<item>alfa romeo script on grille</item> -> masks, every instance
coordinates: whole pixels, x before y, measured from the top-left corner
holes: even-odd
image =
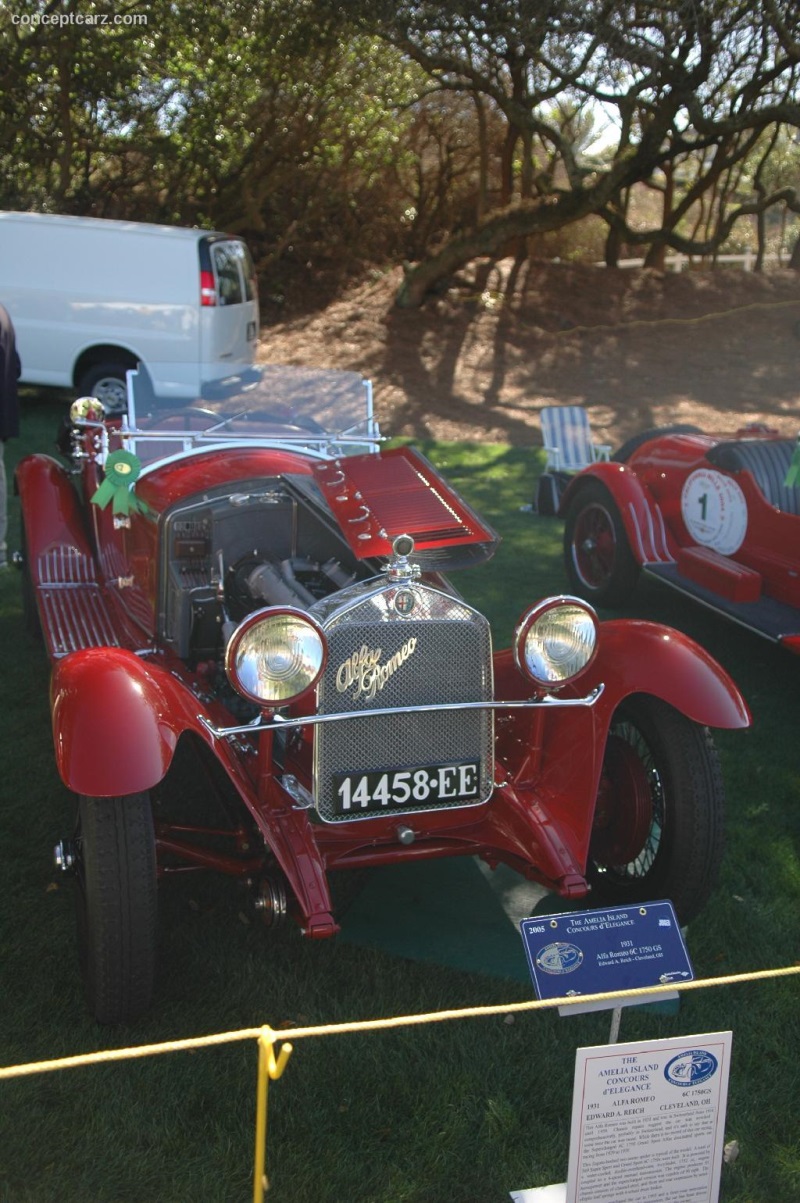
[[[336,799],[334,813],[378,812],[394,806],[409,808],[416,806],[428,806],[455,800],[469,800],[478,797],[480,788],[480,763],[475,761],[383,772],[377,771],[362,773],[341,773],[333,775]]]

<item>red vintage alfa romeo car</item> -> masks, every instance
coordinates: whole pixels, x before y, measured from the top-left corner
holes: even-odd
[[[713,887],[722,852],[723,783],[708,727],[739,728],[749,724],[748,709],[733,682],[709,655],[679,632],[644,622],[599,622],[591,606],[577,598],[520,599],[520,616],[506,650],[494,651],[489,622],[457,593],[447,574],[491,557],[497,536],[414,449],[381,447],[368,383],[355,374],[269,367],[179,407],[153,395],[142,372],[130,374],[128,415],[107,418],[93,398],[75,401],[61,443],[64,461],[41,453],[24,459],[16,474],[26,544],[21,553],[26,621],[40,630],[52,663],[52,721],[57,771],[78,798],[75,830],[56,847],[57,863],[76,877],[80,956],[90,1009],[100,1022],[129,1021],[150,1004],[154,985],[157,896],[175,872],[211,869],[244,882],[267,925],[292,917],[309,938],[332,937],[338,929],[329,876],[339,870],[458,855],[505,863],[563,897],[610,903],[671,897],[683,922],[698,913]],[[206,798],[170,786],[175,760],[196,755],[208,778],[220,777],[219,815],[209,813]]]
[[[762,426],[750,426],[733,435],[707,434],[685,425],[652,430],[634,437],[617,451],[610,462],[593,464],[572,479],[561,500],[559,511],[566,519],[564,542],[565,567],[573,590],[596,605],[616,606],[628,599],[642,571],[794,653],[800,653],[800,475],[796,442]]]

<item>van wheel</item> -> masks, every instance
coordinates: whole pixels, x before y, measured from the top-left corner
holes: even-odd
[[[102,404],[107,415],[123,414],[127,408],[127,391],[126,374],[130,367],[135,366],[117,362],[104,362],[92,366],[80,379],[77,388],[80,396],[95,396]]]

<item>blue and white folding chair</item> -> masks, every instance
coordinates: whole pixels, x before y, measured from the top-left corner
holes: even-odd
[[[544,472],[538,481],[532,509],[540,514],[551,516],[558,513],[561,498],[568,484],[569,476],[596,462],[610,459],[611,446],[593,443],[588,415],[581,406],[554,406],[541,409],[541,421],[543,440],[547,458]]]
[[[546,470],[576,472],[595,462],[610,459],[611,445],[593,443],[588,415],[581,406],[554,406],[541,409],[541,423],[544,445],[547,455]]]

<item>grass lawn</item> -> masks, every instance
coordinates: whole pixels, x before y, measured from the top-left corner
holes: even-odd
[[[0,639],[3,650],[0,936],[0,1065],[258,1026],[295,1026],[518,1001],[533,996],[528,984],[404,959],[337,941],[306,942],[291,927],[271,934],[247,919],[241,895],[229,882],[192,875],[170,881],[161,896],[161,971],[154,1009],[129,1029],[100,1029],[85,1013],[76,963],[72,889],[52,868],[51,849],[73,824],[74,803],[55,773],[49,725],[48,669],[43,652],[23,631],[18,574],[0,573]],[[562,1018],[547,1012],[460,1022],[299,1042],[285,1074],[271,1089],[269,1140],[270,1203],[427,1203],[439,1199],[476,1203],[507,1199],[509,1190],[565,1180],[575,1048],[608,1040],[609,1014]],[[251,1198],[256,1051],[250,1043],[0,1083],[0,1203],[187,1203],[230,1203]],[[689,932],[688,945],[698,978],[794,964],[800,939],[800,662],[677,597],[646,582],[627,613],[674,624],[706,646],[735,677],[751,705],[755,726],[747,733],[718,733],[728,796],[728,842],[720,889]],[[795,978],[692,993],[683,997],[678,1015],[625,1011],[620,1038],[625,1041],[731,1029],[734,1040],[726,1138],[740,1143],[739,1158],[723,1169],[721,1198],[727,1203],[787,1203],[800,1197],[800,1019],[800,982]],[[563,590],[559,523],[525,514],[537,465],[529,448],[427,443],[421,447],[504,537],[493,564],[458,574],[453,582],[492,619],[496,645],[507,646],[520,611],[534,598]],[[23,438],[6,446],[7,469],[22,453],[50,449],[63,404],[31,394],[24,401]],[[10,548],[18,545],[18,511],[12,500]]]

